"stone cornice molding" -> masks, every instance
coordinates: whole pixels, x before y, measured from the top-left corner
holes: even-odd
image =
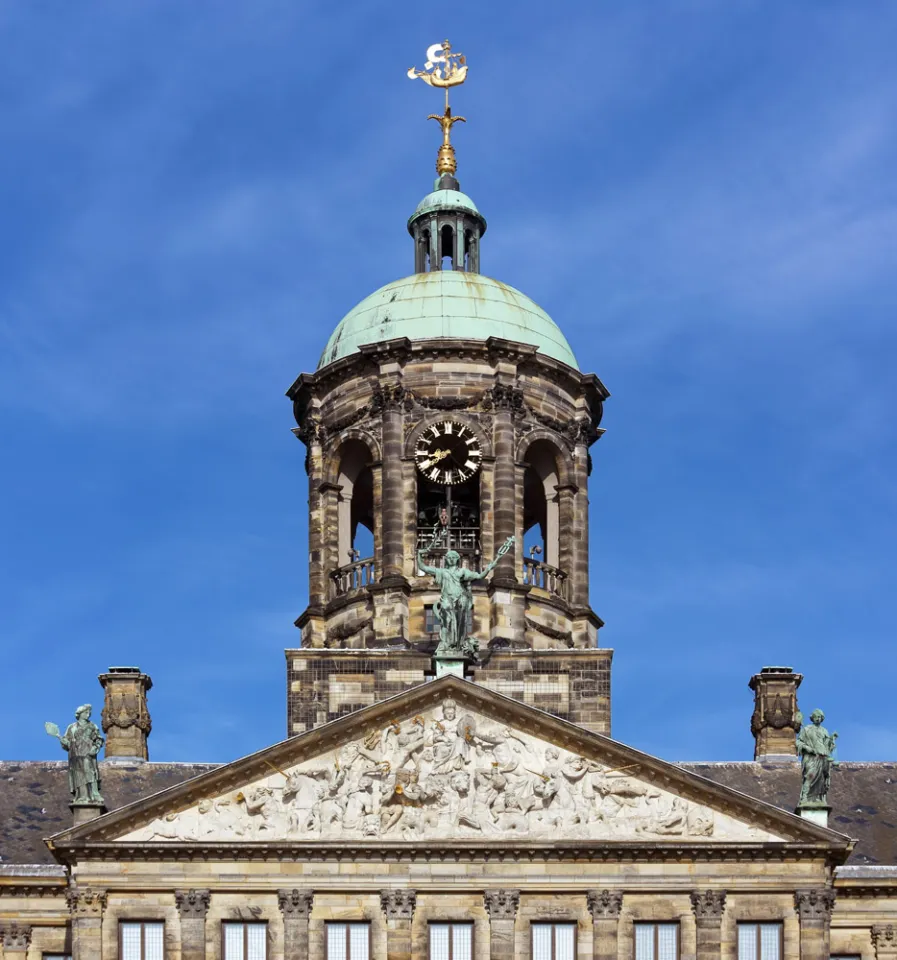
[[[484,904],[492,922],[499,920],[515,920],[518,909],[520,894],[519,890],[505,889],[498,889],[483,892]]]
[[[191,889],[186,891],[182,890],[176,890],[174,895],[177,908],[181,919],[205,919],[209,908],[211,896],[209,889],[196,890]]]
[[[620,915],[623,902],[623,893],[618,891],[600,890],[594,890],[587,893],[588,908],[593,920],[618,920]]]
[[[698,922],[710,922],[720,924],[725,908],[726,900],[726,891],[721,891],[707,890],[703,891],[693,891],[690,895],[692,909]]]
[[[795,909],[802,924],[809,923],[820,923],[829,924],[836,899],[835,891],[830,888],[824,886],[823,888],[799,890],[795,891],[794,896]]]
[[[0,927],[0,939],[6,952],[15,951],[27,951],[31,943],[32,935],[32,926],[14,923]]]
[[[72,918],[95,917],[102,917],[107,903],[107,895],[105,891],[87,887],[83,888],[72,886],[66,892],[66,899]]]
[[[278,893],[278,901],[279,907],[285,919],[308,919],[313,906],[314,893],[309,890],[291,889],[293,890],[281,889]]]
[[[412,920],[416,904],[416,891],[403,889],[382,890],[380,896],[381,908],[387,919],[396,920]]]

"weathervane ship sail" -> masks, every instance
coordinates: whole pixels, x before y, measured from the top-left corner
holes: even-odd
[[[468,69],[465,56],[459,53],[453,53],[449,41],[445,40],[440,44],[431,45],[427,51],[427,58],[422,71],[412,67],[406,75],[411,79],[422,79],[427,85],[445,89],[445,110],[443,115],[430,114],[427,119],[434,119],[439,122],[443,133],[443,142],[437,154],[437,173],[441,176],[454,177],[457,167],[455,152],[450,140],[452,126],[458,122],[466,122],[466,118],[459,116],[453,118],[449,104],[449,88],[465,82]]]

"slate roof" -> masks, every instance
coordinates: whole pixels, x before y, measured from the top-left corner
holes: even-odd
[[[72,825],[68,803],[67,766],[66,761],[0,762],[0,864],[34,864],[55,862],[42,839]],[[831,827],[860,841],[848,862],[853,865],[897,864],[897,762],[863,763],[842,762],[833,775]],[[705,763],[678,763],[681,768],[791,812],[799,792],[799,769],[797,763],[764,764],[749,762]],[[128,765],[117,762],[102,762],[101,767],[103,794],[110,811],[216,768],[217,764],[185,763],[151,763]]]

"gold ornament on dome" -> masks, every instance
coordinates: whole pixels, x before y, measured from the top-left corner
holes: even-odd
[[[412,67],[406,75],[411,79],[421,79],[429,86],[445,89],[445,109],[442,115],[430,114],[427,119],[434,119],[439,122],[443,133],[443,142],[438,152],[436,165],[438,174],[453,176],[457,168],[454,149],[450,141],[451,129],[456,122],[466,122],[466,118],[452,116],[449,100],[449,88],[465,82],[468,69],[465,56],[459,53],[453,53],[449,41],[445,41],[432,45],[427,49],[427,58],[422,71]]]

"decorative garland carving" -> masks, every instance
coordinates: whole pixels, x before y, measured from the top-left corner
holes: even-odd
[[[523,391],[518,387],[498,383],[484,393],[481,402],[483,409],[488,411],[493,409],[510,410],[515,417],[522,417],[526,410]]]
[[[346,640],[359,633],[372,624],[373,617],[369,617],[354,622],[338,625],[329,629],[326,636],[325,646],[329,648],[343,646]]]
[[[572,648],[573,644],[573,640],[572,631],[561,631],[543,624],[529,617],[525,617],[525,623],[526,627],[542,634],[547,637],[564,642],[566,646]]]
[[[413,409],[414,401],[414,395],[401,384],[393,385],[377,385],[373,390],[370,405],[371,414],[376,415],[388,410],[402,410],[409,412]]]
[[[102,711],[101,720],[103,731],[107,732],[113,727],[125,729],[135,726],[148,736],[151,731],[152,725],[145,698],[137,693],[111,693],[108,686]]]

